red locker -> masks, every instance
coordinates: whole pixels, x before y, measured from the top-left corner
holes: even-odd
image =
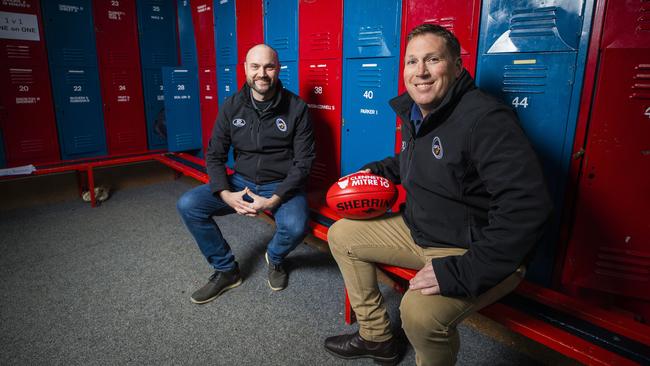
[[[588,64],[598,64],[593,94],[583,97],[580,121],[588,122],[583,158],[578,180],[574,220],[569,239],[561,283],[567,288],[589,297],[594,301],[625,309],[650,321],[650,221],[647,214],[650,200],[650,31],[647,18],[638,14],[650,14],[650,3],[609,1],[599,4],[600,10],[596,14],[595,25],[603,28],[593,31],[597,35],[602,32],[602,39],[592,37],[592,43],[600,41],[597,52],[590,52]],[[581,146],[578,134],[576,145]]]
[[[3,26],[0,38],[0,80],[3,90],[0,94],[0,128],[4,137],[6,158],[9,167],[31,164],[60,161],[59,149],[49,73],[39,0],[28,0],[19,2],[1,2],[0,9],[3,13],[0,19]]]
[[[216,81],[216,71],[214,66],[206,68],[199,69],[199,74],[200,96],[201,100],[200,105],[202,129],[202,146],[206,152],[211,135],[213,126],[217,116],[218,110],[217,90]]]
[[[122,0],[118,1],[104,0],[95,0],[93,4],[94,16],[95,21],[99,71],[104,104],[104,115],[109,155],[118,155],[143,151],[147,150],[145,117],[140,62],[135,0]]]
[[[300,78],[300,95],[308,105],[312,119],[316,146],[316,159],[311,170],[309,186],[313,190],[320,190],[324,191],[340,176],[341,146],[341,106],[342,101],[341,58],[336,59],[301,61],[299,66]]]
[[[198,55],[200,102],[202,137],[202,145],[205,152],[211,135],[213,125],[216,119],[218,108],[216,77],[216,62],[214,13],[212,0],[204,0],[192,3],[192,14]]]
[[[327,0],[300,0],[299,7],[299,31],[300,37],[299,44],[300,60],[316,60],[338,58],[342,58],[342,31],[343,3],[339,0],[335,1]]]
[[[415,27],[423,23],[438,24],[452,31],[458,39],[461,45],[461,57],[465,68],[473,75],[475,74],[478,37],[478,32],[480,24],[480,18],[481,0],[466,1],[440,0],[425,1],[419,0],[403,0],[402,17],[402,37],[400,65],[400,76],[398,84],[398,90],[400,94],[406,92],[401,75],[404,67],[404,57],[407,34]],[[395,152],[399,152],[401,148],[401,126],[398,118]]]
[[[247,51],[253,46],[257,44],[264,43],[263,18],[263,0],[238,0],[236,1],[237,33],[238,62],[237,71],[237,84],[239,88],[245,81],[244,64]]]

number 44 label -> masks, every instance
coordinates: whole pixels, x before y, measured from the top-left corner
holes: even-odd
[[[511,104],[516,108],[520,107],[527,108],[528,106],[528,98],[526,97],[524,97],[520,99],[519,97],[515,97],[512,101]]]

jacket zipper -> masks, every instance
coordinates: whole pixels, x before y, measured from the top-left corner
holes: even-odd
[[[255,146],[256,150],[259,149],[260,143],[259,139],[260,131],[260,126],[262,122],[261,118],[256,122],[258,122],[256,127],[255,136]],[[256,185],[259,180],[259,174],[261,163],[262,154],[258,154],[256,170],[256,179],[255,181]]]

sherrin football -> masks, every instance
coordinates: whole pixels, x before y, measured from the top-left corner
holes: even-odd
[[[371,173],[359,172],[342,177],[329,188],[326,197],[326,201],[329,207],[342,217],[353,219],[368,219],[383,215],[394,203],[397,197],[397,191],[395,185],[389,180],[383,177]]]

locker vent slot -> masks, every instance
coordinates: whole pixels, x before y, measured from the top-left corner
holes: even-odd
[[[611,247],[600,247],[598,253],[597,259],[594,268],[594,272],[598,275],[605,276],[621,280],[629,280],[645,282],[650,281],[650,253]]]
[[[171,61],[170,63],[170,56],[166,53],[155,52],[151,53],[151,62],[153,66],[159,65],[162,66],[169,66],[173,63]],[[174,62],[173,62],[174,65],[176,63]]]
[[[92,148],[93,146],[93,135],[78,135],[73,137],[73,144],[75,148],[80,150],[83,151],[83,149],[88,148]]]
[[[638,12],[640,14],[638,18],[637,19],[637,25],[636,30],[637,32],[642,31],[650,31],[650,5],[647,1],[643,1],[647,4],[642,4],[642,5]]]
[[[83,70],[70,70],[66,72],[66,74],[65,81],[66,79],[66,84],[70,85],[75,84],[85,84],[87,81],[85,73]]]
[[[453,33],[454,31],[455,22],[456,18],[454,17],[443,17],[439,18],[434,18],[425,20],[424,23],[435,24],[441,26],[445,28]]]
[[[365,87],[370,87],[381,88],[381,83],[382,69],[378,67],[374,68],[368,69],[361,68],[363,69],[359,70],[357,76],[358,86]]]
[[[137,146],[136,135],[135,133],[131,132],[120,132],[122,133],[118,133],[117,140],[118,140],[118,144],[122,146]]]
[[[85,54],[83,49],[68,48],[64,48],[62,51],[63,55],[63,59],[64,63],[83,63],[85,60]]]
[[[316,33],[311,33],[309,38],[310,40],[310,47],[312,51],[324,51],[332,49],[331,40],[331,32],[318,32]]]
[[[199,53],[199,63],[202,65],[207,65],[212,64],[214,63],[211,58],[212,54],[209,49],[205,49],[207,50],[201,50]]]
[[[288,50],[289,48],[289,38],[287,37],[282,37],[272,40],[272,47],[276,49],[277,51],[284,50]]]
[[[15,85],[33,84],[34,82],[32,71],[32,69],[22,69],[10,68],[9,71],[11,83]]]
[[[189,80],[189,75],[188,70],[175,70],[172,74],[172,83],[175,84],[184,84],[188,82]]]
[[[190,62],[194,60],[194,56],[193,52],[183,52],[182,55],[183,55],[182,60],[185,61],[190,61]],[[185,66],[187,65],[182,65]]]
[[[40,152],[45,150],[44,145],[45,147],[44,141],[41,139],[31,139],[27,140],[22,140],[20,143],[20,151],[24,153],[33,153]]]
[[[192,144],[192,134],[188,132],[186,133],[180,133],[176,135],[175,136],[176,145],[179,147],[187,146]]]
[[[510,37],[550,36],[553,36],[557,30],[557,26],[556,22],[557,18],[557,7],[541,7],[543,8],[529,9],[524,9],[514,10],[512,17],[510,20]]]
[[[329,82],[329,74],[327,68],[323,67],[321,68],[310,68],[307,74],[307,82],[309,85],[320,86],[329,86],[328,80]]]
[[[641,99],[650,100],[650,64],[640,64],[635,67],[634,76],[631,85],[632,93],[629,98],[637,99]]]
[[[317,181],[326,182],[330,181],[330,177],[328,177],[327,172],[327,166],[325,163],[319,162],[317,158],[312,165],[312,171],[311,169],[310,175],[312,179]]]
[[[109,55],[109,65],[129,65],[130,61],[130,57],[127,53],[123,52],[116,52],[110,51],[108,57]]]
[[[229,59],[231,58],[233,54],[233,50],[231,47],[227,46],[220,48],[220,54],[223,59]]]
[[[379,25],[377,26],[367,26],[359,28],[357,39],[360,47],[382,46],[384,38],[383,31],[383,26]]]
[[[31,48],[32,47],[20,45],[13,45],[9,44],[5,46],[5,51],[8,59],[14,59],[27,60],[32,59]]]
[[[504,65],[503,84],[502,91],[512,93],[523,93],[544,94],[546,87],[547,67],[542,65]]]

